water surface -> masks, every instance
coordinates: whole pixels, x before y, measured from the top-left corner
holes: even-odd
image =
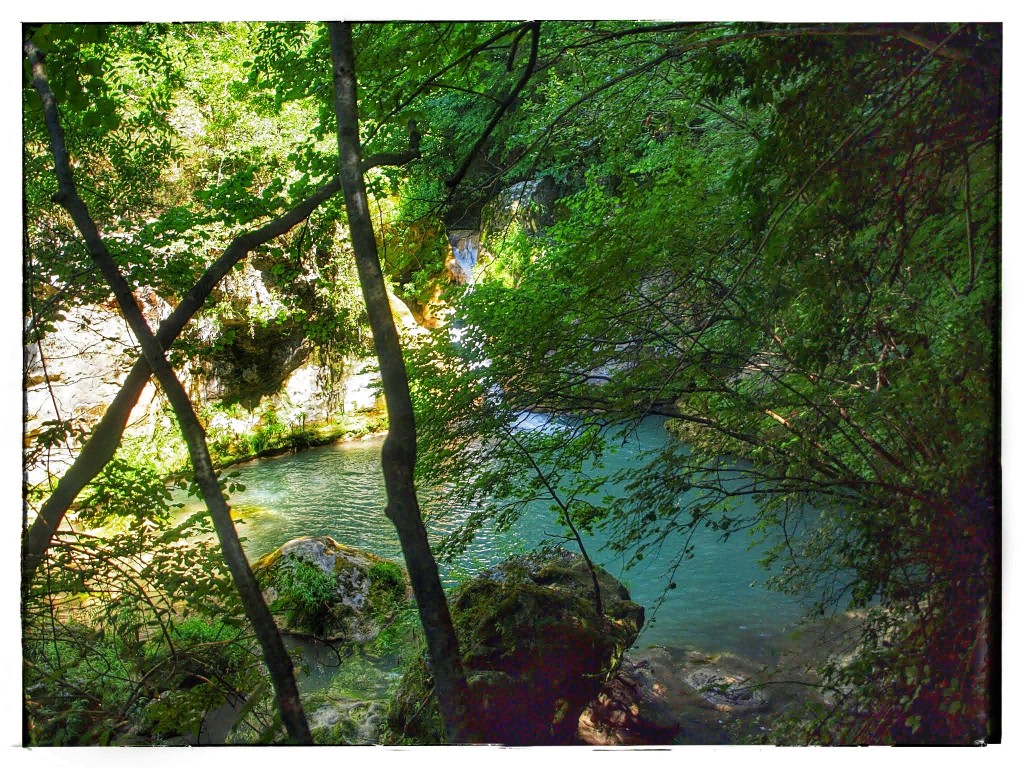
[[[768,661],[785,645],[785,635],[803,612],[794,600],[751,584],[766,577],[746,536],[738,535],[723,543],[713,531],[699,530],[693,539],[694,557],[683,562],[673,577],[670,572],[681,542],[669,540],[658,557],[649,557],[631,570],[624,570],[625,556],[601,550],[601,536],[585,538],[591,557],[624,582],[634,600],[650,609],[664,593],[667,597],[655,616],[650,617],[637,645],[692,646],[709,652],[728,651]],[[231,495],[231,505],[242,514],[239,528],[247,552],[252,560],[295,537],[323,535],[400,562],[401,553],[396,533],[384,515],[385,495],[380,462],[381,439],[374,439],[323,447],[232,468],[247,490]],[[446,584],[564,533],[547,504],[537,504],[509,532],[499,534],[485,529],[462,558],[450,566],[440,565]],[[671,438],[659,419],[647,420],[623,447],[605,462],[610,471],[627,468],[639,460],[641,453],[658,447]],[[429,532],[434,541],[457,525],[467,510],[425,507]],[[543,426],[542,416],[523,428]],[[666,593],[668,582],[675,581],[677,588]]]

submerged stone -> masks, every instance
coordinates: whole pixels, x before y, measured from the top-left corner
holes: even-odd
[[[711,668],[693,670],[684,677],[684,681],[706,702],[720,712],[740,712],[757,711],[767,708],[770,703],[766,694],[754,685],[746,678],[721,669]]]
[[[281,631],[314,636],[323,640],[341,640],[361,643],[371,641],[393,618],[398,608],[411,596],[407,577],[402,567],[366,551],[340,544],[328,536],[296,538],[257,561],[253,569]]]
[[[730,655],[709,656],[693,650],[653,647],[640,652],[631,652],[624,660],[622,666],[585,710],[579,721],[579,740],[592,745],[725,744],[751,738],[758,726],[756,714],[773,705],[767,694],[755,681],[758,665],[748,660]]]
[[[597,697],[587,706],[579,719],[579,737],[586,744],[603,746],[672,744],[683,726],[673,705],[669,690],[661,679],[659,667],[648,658],[626,659],[616,674],[605,683]]]

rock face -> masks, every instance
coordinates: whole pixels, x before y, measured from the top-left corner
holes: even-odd
[[[221,341],[212,358],[212,372],[220,386],[219,397],[226,403],[237,402],[250,409],[255,407],[263,397],[278,392],[291,373],[304,363],[312,350],[312,344],[307,341],[305,331],[295,322],[271,322],[264,325],[250,325],[244,321],[225,323]]]
[[[121,387],[124,376],[137,354],[134,340],[116,307],[108,305],[72,307],[55,321],[40,345],[33,343],[24,347],[24,420],[26,440],[33,440],[54,426],[58,420],[72,421],[79,428],[91,431]],[[59,475],[72,462],[79,449],[78,435],[71,433],[65,441],[64,435],[48,439],[43,462],[36,464],[30,460],[25,467],[27,481],[31,484],[42,483],[51,472]],[[165,420],[155,399],[157,391],[151,383],[146,386],[129,420],[129,429],[136,434],[149,434]],[[171,312],[171,307],[152,292],[140,292],[139,301],[148,322],[154,327]],[[182,377],[188,387],[188,372],[181,372]]]
[[[513,223],[518,225],[531,236],[538,236],[549,226],[553,224],[555,219],[554,212],[557,193],[555,180],[549,176],[516,183],[502,190],[484,207],[481,217],[484,241],[497,240],[505,236]]]
[[[691,650],[654,647],[627,657],[621,667],[584,711],[579,720],[579,739],[585,743],[598,746],[677,744],[734,744],[738,734],[749,736],[758,728],[756,714],[773,705],[768,695],[753,682],[759,677],[757,664],[728,654],[713,657]]]
[[[596,615],[592,580],[583,559],[562,549],[547,553],[517,557],[479,575],[459,589],[452,602],[452,614],[470,687],[475,728],[484,741],[514,745],[575,744],[578,717],[635,639],[643,622],[644,608],[630,601],[627,590],[605,571],[598,570],[605,615]],[[391,705],[388,722],[392,732],[415,743],[440,743],[444,738],[435,703],[425,705],[432,682],[423,659],[407,672]]]
[[[406,575],[400,567],[371,553],[339,544],[329,536],[296,538],[256,562],[253,569],[282,631],[310,635],[325,640],[342,640],[352,642],[368,642],[377,636],[401,604],[411,596]]]
[[[627,659],[614,676],[607,681],[596,698],[587,706],[579,720],[579,737],[584,743],[603,746],[626,745],[649,745],[672,744],[681,729],[681,723],[669,697],[669,691],[657,666],[647,658]]]

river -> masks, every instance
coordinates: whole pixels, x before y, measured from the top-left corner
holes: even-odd
[[[698,648],[706,652],[732,652],[751,659],[769,661],[787,646],[787,634],[803,612],[795,600],[755,585],[766,577],[746,535],[736,535],[723,543],[714,532],[702,529],[693,537],[694,553],[671,578],[668,573],[679,547],[666,546],[658,557],[648,557],[639,565],[625,571],[623,555],[603,550],[601,535],[585,538],[592,558],[625,583],[635,601],[648,608],[648,621],[636,645],[641,648],[653,645]],[[323,447],[281,457],[256,461],[231,469],[246,490],[232,494],[231,503],[240,515],[239,531],[252,561],[295,537],[323,535],[401,562],[401,553],[395,531],[384,515],[385,497],[380,462],[380,438]],[[510,531],[500,534],[485,529],[461,559],[448,566],[441,564],[442,578],[449,584],[562,532],[557,520],[544,503],[531,508]],[[630,466],[643,453],[671,439],[660,419],[645,420],[626,445],[606,461],[611,471]],[[457,525],[467,511],[423,505],[429,532],[434,541]],[[649,611],[663,593],[667,597],[653,617]],[[668,581],[674,581],[678,587],[666,593]]]

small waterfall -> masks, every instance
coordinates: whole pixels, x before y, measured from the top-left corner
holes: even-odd
[[[480,233],[475,230],[451,230],[448,235],[452,251],[452,257],[447,266],[454,280],[459,284],[472,285],[475,281],[475,271],[480,251]]]
[[[539,432],[547,434],[553,434],[566,429],[567,423],[562,419],[549,413],[525,410],[516,413],[516,420],[512,426],[514,432]]]

